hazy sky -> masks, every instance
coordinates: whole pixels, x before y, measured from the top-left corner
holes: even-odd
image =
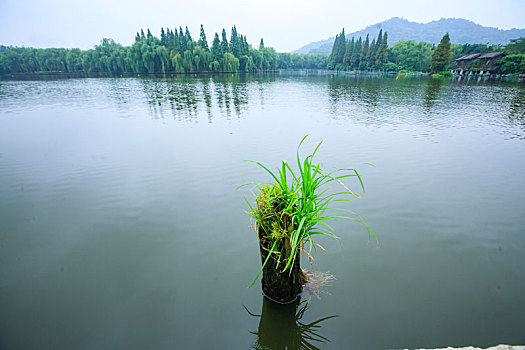
[[[255,47],[263,36],[266,46],[271,46],[280,51],[290,51],[310,42],[325,39],[336,34],[343,26],[347,33],[362,29],[367,26],[394,17],[399,17],[418,22],[427,22],[444,17],[464,18],[483,25],[505,29],[525,27],[525,0],[500,0],[496,1],[476,0],[443,0],[439,1],[413,0],[388,1],[384,0],[244,0],[174,0],[170,1],[158,0],[68,0],[0,0],[0,44],[7,45],[41,47],[70,47],[91,48],[105,36],[125,45],[131,45],[138,30],[149,27],[154,35],[159,36],[160,27],[188,26],[193,38],[198,36],[200,24],[204,24],[209,43],[213,38],[214,32],[226,28],[229,37],[230,28],[235,24],[239,33],[247,35],[248,41]]]

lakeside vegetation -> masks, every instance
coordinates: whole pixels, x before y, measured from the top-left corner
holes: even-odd
[[[363,43],[363,38],[347,40],[343,29],[341,33],[336,36],[330,57],[328,68],[339,70],[371,70],[380,69],[387,62],[388,54],[388,33],[383,34],[381,29],[376,40],[375,37],[370,44],[368,35]]]
[[[336,36],[329,59],[328,69],[351,71],[355,70],[364,71],[411,71],[437,74],[445,71],[455,66],[455,59],[465,55],[476,53],[482,54],[495,51],[503,51],[508,55],[494,63],[494,72],[501,74],[525,74],[525,38],[514,39],[506,46],[483,44],[452,44],[448,32],[444,35],[437,46],[426,42],[416,42],[412,40],[404,41],[397,41],[392,47],[388,47],[388,33],[384,33],[380,30],[377,39],[374,38],[370,44],[368,34],[364,40],[360,37],[347,40],[343,29],[341,33]],[[473,61],[471,69],[475,69],[479,61]]]
[[[525,38],[512,39],[508,45],[469,44],[459,45],[450,43],[449,37],[446,51],[438,51],[441,44],[437,46],[423,41],[417,42],[413,40],[397,41],[392,47],[388,47],[388,34],[380,30],[378,36],[370,41],[369,36],[347,39],[343,30],[336,37],[330,55],[320,54],[301,54],[279,53],[271,47],[266,47],[262,38],[257,49],[247,42],[246,36],[238,33],[235,25],[231,29],[229,39],[225,29],[219,34],[215,33],[210,46],[202,24],[198,40],[193,39],[188,29],[161,29],[160,38],[155,37],[149,29],[136,34],[134,43],[130,46],[124,46],[111,39],[105,38],[92,49],[87,50],[58,48],[39,49],[35,48],[0,46],[0,74],[47,72],[82,73],[91,74],[101,73],[111,75],[128,74],[228,72],[244,72],[267,71],[282,69],[316,69],[374,71],[413,71],[427,73],[438,73],[454,66],[456,58],[473,53],[485,53],[495,51],[504,51],[508,55],[496,62],[494,66],[495,73],[504,74],[525,74]],[[475,61],[471,64],[474,69],[479,62]]]
[[[447,31],[455,44],[482,43],[500,44],[503,45],[507,44],[511,39],[525,37],[525,29],[519,29],[503,30],[492,27],[488,27],[460,18],[444,18],[426,23],[409,21],[403,18],[394,17],[387,20],[369,25],[365,28],[351,33],[347,33],[347,38],[355,37],[356,38],[370,36],[370,39],[377,37],[379,31],[388,32],[389,40],[391,45],[399,41],[413,40],[416,42],[424,42],[436,45]],[[294,51],[294,53],[319,53],[330,54],[335,37],[335,32],[334,37],[323,40],[312,42]]]
[[[239,34],[233,25],[229,41],[224,28],[220,36],[216,32],[210,47],[202,24],[198,40],[193,39],[188,29],[161,29],[160,38],[155,37],[149,29],[136,34],[135,41],[130,47],[123,46],[110,39],[105,38],[93,49],[87,50],[56,48],[40,49],[20,47],[0,47],[0,73],[60,72],[75,73],[106,73],[111,74],[134,73],[186,73],[209,72],[250,72],[260,70],[275,70],[279,68],[306,69],[325,69],[328,61],[327,55],[279,54],[271,47],[266,47],[262,38],[257,49],[248,44],[246,36]]]

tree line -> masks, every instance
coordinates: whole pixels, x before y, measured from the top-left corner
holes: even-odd
[[[369,34],[364,41],[359,37],[356,41],[353,36],[351,40],[347,40],[343,29],[341,33],[336,36],[329,59],[328,69],[345,70],[371,70],[382,69],[388,61],[388,33],[383,34],[382,29],[380,31],[377,38],[369,42]]]
[[[369,42],[369,36],[356,38],[346,39],[344,28],[335,38],[327,67],[329,69],[353,71],[357,70],[364,71],[368,70],[399,71],[412,71],[428,73],[437,73],[445,71],[455,65],[454,60],[462,56],[477,53],[484,53],[496,51],[503,51],[508,55],[497,62],[494,67],[495,73],[508,74],[525,74],[525,38],[513,39],[508,45],[470,44],[451,44],[449,34],[445,34],[438,45],[425,42],[416,42],[412,40],[404,41],[397,41],[392,47],[388,47],[388,34],[380,31],[377,38]]]
[[[188,73],[211,72],[248,72],[274,70],[280,68],[303,69],[326,69],[328,60],[326,55],[313,55],[278,53],[273,48],[265,46],[262,38],[257,49],[253,48],[247,41],[246,36],[238,33],[235,25],[232,29],[229,40],[225,29],[222,29],[221,35],[215,33],[210,47],[203,26],[201,25],[199,38],[194,41],[187,27],[183,31],[182,27],[171,29],[161,28],[160,38],[153,35],[149,29],[138,32],[132,45],[127,47],[117,43],[111,39],[103,38],[100,44],[89,50],[54,48],[43,49],[0,46],[0,73],[62,72],[73,73],[103,73],[112,74],[135,73]]]
[[[436,72],[445,71],[454,64],[455,59],[467,54],[504,50],[508,55],[495,64],[496,73],[508,74],[525,73],[525,38],[513,39],[508,45],[469,44],[459,45],[451,43],[447,32],[438,46],[427,42],[399,41],[388,47],[388,33],[380,31],[377,38],[346,38],[344,28],[336,37],[330,55],[277,53],[275,49],[265,46],[262,38],[257,49],[247,42],[246,36],[238,33],[235,25],[231,29],[229,39],[225,29],[219,34],[215,33],[210,46],[202,24],[198,39],[193,39],[187,27],[183,31],[182,27],[171,29],[161,28],[160,37],[154,36],[149,29],[136,33],[135,40],[131,46],[124,46],[111,39],[103,38],[100,44],[89,50],[54,48],[43,49],[0,46],[0,74],[15,73],[49,72],[118,74],[227,72],[249,72],[282,69],[307,69],[364,70]]]

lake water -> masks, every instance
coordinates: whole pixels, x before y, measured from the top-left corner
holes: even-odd
[[[22,81],[0,81],[0,349],[188,349],[305,348],[310,344],[325,349],[388,349],[525,343],[525,85],[516,83],[456,82],[417,78],[363,78],[323,75],[285,74],[249,76],[244,75],[113,78]],[[319,239],[328,252],[316,251],[312,267],[303,256],[303,268],[333,274],[336,279],[312,298],[303,297],[301,305],[277,306],[262,300],[260,282],[248,289],[260,266],[258,244],[243,196],[252,200],[251,187],[235,190],[241,183],[271,181],[260,168],[242,160],[253,159],[276,169],[282,159],[294,161],[297,144],[305,134],[311,134],[303,148],[305,154],[323,139],[317,158],[326,168],[353,164],[363,176],[366,193],[346,206],[363,216],[379,237],[379,246],[360,225],[341,220],[333,224],[340,241]],[[359,184],[347,183],[358,192]]]

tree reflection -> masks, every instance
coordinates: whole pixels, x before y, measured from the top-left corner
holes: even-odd
[[[509,112],[508,117],[511,123],[516,124],[525,132],[525,87],[519,87],[517,91],[514,95],[510,101]],[[521,138],[525,138],[522,132],[522,134],[518,136]]]
[[[308,309],[308,303],[299,299],[289,304],[279,304],[271,301],[263,296],[262,314],[258,315],[251,312],[243,305],[247,312],[252,316],[260,318],[258,330],[249,332],[257,336],[256,342],[251,346],[255,349],[318,349],[316,344],[331,342],[327,338],[319,334],[322,322],[332,318],[338,317],[338,315],[328,316],[309,323],[305,323],[301,321],[305,313]]]
[[[368,115],[375,112],[380,100],[382,91],[383,78],[379,76],[367,76],[363,77],[357,76],[330,76],[328,79],[328,94],[331,106],[331,111],[332,115],[339,115],[348,110],[349,104],[357,102],[360,106],[363,106]]]
[[[206,107],[206,109],[208,117],[208,120],[211,124],[212,120],[212,100],[210,88],[210,85],[208,81],[206,81],[202,83],[202,93]]]
[[[197,105],[202,99],[200,92],[195,87],[194,83],[187,76],[176,81],[160,79],[142,79],[144,92],[146,96],[150,110],[154,118],[165,118],[165,114],[168,109],[174,117],[181,119],[193,119],[197,114]]]
[[[153,118],[165,118],[166,114],[170,114],[177,119],[195,121],[199,115],[199,109],[205,109],[208,117],[208,122],[213,122],[213,117],[217,112],[229,118],[233,114],[239,117],[248,109],[250,83],[267,81],[271,79],[275,81],[275,77],[256,77],[245,75],[234,75],[225,74],[219,75],[199,77],[186,75],[169,78],[147,78],[140,80]]]
[[[525,114],[525,87],[520,87],[514,95],[512,99],[511,98],[509,114],[511,118],[516,118],[521,119],[522,122],[524,122]]]
[[[432,78],[428,80],[425,96],[423,103],[424,108],[429,112],[431,110],[435,103],[438,99],[441,88],[443,81],[440,79],[436,79]]]

